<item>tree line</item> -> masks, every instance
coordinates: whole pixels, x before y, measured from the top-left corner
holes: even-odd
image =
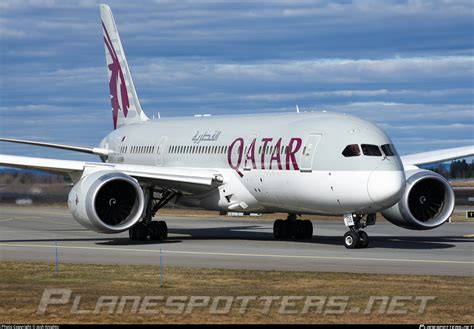
[[[438,173],[448,179],[463,179],[474,178],[474,160],[469,163],[464,159],[460,160],[453,160],[449,166],[445,166],[441,164],[434,165],[430,165],[425,167],[426,169],[431,170]]]

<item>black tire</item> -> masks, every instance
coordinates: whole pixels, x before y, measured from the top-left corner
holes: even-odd
[[[138,223],[136,227],[136,234],[137,240],[142,241],[146,241],[151,234],[150,233],[149,227],[142,223]]]
[[[280,239],[284,238],[284,225],[283,220],[279,219],[278,219],[274,221],[273,230],[274,238],[276,239]]]
[[[168,231],[167,227],[166,222],[162,221],[153,221],[150,223],[151,235],[151,239],[154,240],[164,240],[166,239],[168,235]]]
[[[367,248],[369,244],[369,239],[368,234],[364,231],[359,231],[358,233],[360,241],[360,247],[363,248]]]
[[[135,226],[133,228],[132,226],[129,230],[129,237],[131,241],[136,241],[137,239],[136,235],[136,231]]]
[[[298,220],[292,223],[294,226],[294,237],[297,239],[306,239],[307,232],[306,231],[306,225],[304,220]]]
[[[313,235],[313,226],[311,221],[309,220],[305,220],[303,221],[304,225],[304,228],[305,234],[304,238],[307,239],[312,239]]]
[[[160,234],[159,230],[158,225],[159,222],[155,221],[151,221],[149,225],[151,232],[150,236],[151,240],[160,240]]]
[[[350,231],[349,231],[345,233],[344,238],[344,244],[347,249],[352,249],[359,248],[360,244],[361,244],[359,236],[356,232]]]
[[[160,221],[159,220],[158,225],[161,235],[160,237],[162,241],[163,240],[167,239],[168,235],[168,230],[167,225],[165,221]]]
[[[295,231],[295,222],[293,221],[287,220],[283,220],[283,223],[282,223],[284,235],[283,238],[286,239],[294,239],[296,238]]]

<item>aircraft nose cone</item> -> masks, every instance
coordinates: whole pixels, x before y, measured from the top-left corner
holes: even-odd
[[[404,171],[398,170],[388,170],[386,171],[379,167],[371,173],[368,180],[367,187],[369,197],[374,203],[381,207],[389,207],[399,201],[404,191],[405,185],[405,176]]]

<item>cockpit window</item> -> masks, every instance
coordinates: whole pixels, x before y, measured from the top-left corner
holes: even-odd
[[[352,144],[346,146],[342,153],[344,157],[352,157],[361,155],[359,146],[356,144]]]
[[[361,144],[362,151],[364,155],[369,156],[382,156],[381,150],[380,149],[377,145],[365,144]]]
[[[395,150],[393,146],[394,145],[389,144],[385,144],[381,146],[381,147],[383,151],[386,156],[395,156],[396,154]]]

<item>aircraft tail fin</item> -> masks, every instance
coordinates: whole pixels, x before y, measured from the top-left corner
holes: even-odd
[[[103,35],[105,45],[106,61],[108,72],[110,96],[111,101],[114,129],[124,125],[148,120],[148,118],[142,109],[134,86],[131,74],[125,55],[112,12],[109,5],[101,4],[100,7]]]

